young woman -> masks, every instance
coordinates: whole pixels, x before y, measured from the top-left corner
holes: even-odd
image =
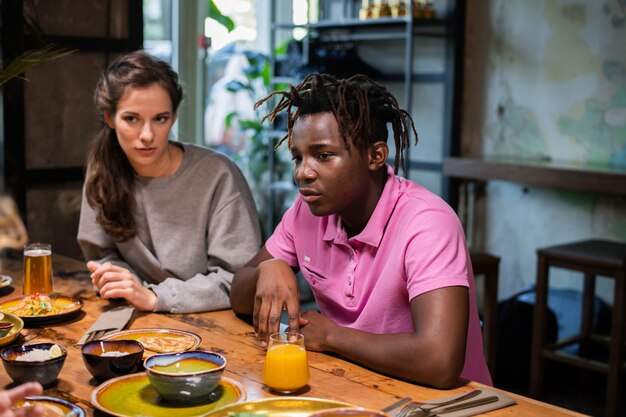
[[[124,56],[112,63],[100,78],[95,91],[95,102],[102,121],[102,126],[93,143],[89,154],[78,235],[78,239],[93,281],[104,299],[123,298],[139,310],[184,313],[228,308],[232,274],[255,254],[260,244],[260,230],[255,205],[246,181],[236,165],[223,155],[201,147],[171,141],[169,137],[183,93],[176,73],[168,64],[140,50]]]
[[[410,134],[415,132],[412,120],[385,88],[362,75],[342,80],[323,74],[313,74],[287,92],[279,92],[283,97],[269,117],[273,118],[283,110],[287,109],[288,131],[286,138],[294,161],[294,179],[301,193],[265,245],[247,265],[235,274],[231,295],[233,311],[252,315],[256,331],[263,342],[278,329],[282,310],[287,310],[290,329],[303,332],[307,349],[333,352],[382,372],[439,388],[450,388],[460,378],[492,384],[482,351],[481,331],[475,302],[474,281],[463,231],[456,215],[444,201],[421,186],[396,175],[404,147],[410,146]],[[311,287],[321,313],[314,311],[300,312],[295,270],[300,270]],[[387,125],[393,128],[396,153],[395,170],[386,164],[389,152]]]

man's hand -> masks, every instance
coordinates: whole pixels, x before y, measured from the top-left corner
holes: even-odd
[[[303,324],[300,331],[304,336],[304,338],[306,349],[314,351],[324,351],[328,345],[328,338],[332,331],[339,327],[329,319],[318,312],[310,310],[303,313],[301,319]]]
[[[287,312],[289,317],[289,326],[292,331],[299,331],[300,304],[299,291],[296,277],[291,268],[286,262],[278,259],[270,259],[260,263],[257,267],[258,278],[257,282],[253,316],[253,325],[263,346],[267,345],[269,335],[279,331],[280,318],[284,308]]]

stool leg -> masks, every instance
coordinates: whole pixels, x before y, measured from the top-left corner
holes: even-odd
[[[546,334],[547,303],[548,287],[548,270],[549,266],[543,255],[538,255],[536,291],[533,318],[533,330],[531,352],[530,396],[537,398],[540,397],[543,391],[543,359],[542,350],[545,344]]]
[[[626,289],[624,281],[626,277],[624,272],[615,275],[615,287],[610,347],[609,360],[609,368],[607,390],[605,409],[605,416],[614,416],[618,415],[620,403],[621,386],[624,362],[624,352],[626,313],[625,301],[626,297]]]
[[[595,291],[595,274],[585,273],[583,293],[583,303],[581,317],[581,330],[580,357],[589,358],[590,353],[589,338],[592,332],[593,310]]]
[[[497,298],[498,292],[498,263],[487,269],[484,274],[485,280],[485,299],[484,308],[485,338],[485,344],[487,351],[487,360],[491,374],[495,376],[496,354],[497,315],[498,302]]]

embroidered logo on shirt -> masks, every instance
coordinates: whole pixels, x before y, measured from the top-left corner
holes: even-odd
[[[311,260],[311,258],[310,257],[305,255],[304,258],[304,262],[310,262]]]

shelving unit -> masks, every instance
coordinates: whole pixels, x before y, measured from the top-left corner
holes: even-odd
[[[385,55],[380,57],[383,62],[392,57],[394,47],[402,46],[402,67],[391,71],[385,71],[385,66],[378,66],[381,75],[375,78],[390,89],[398,99],[402,107],[414,117],[421,144],[426,143],[426,156],[413,146],[405,151],[406,177],[420,183],[440,195],[454,207],[458,199],[454,179],[446,177],[443,172],[443,162],[446,157],[460,155],[460,109],[465,3],[459,0],[435,1],[437,8],[435,19],[423,19],[413,18],[412,3],[408,8],[407,16],[360,20],[358,16],[361,0],[319,0],[319,13],[312,13],[309,6],[309,15],[319,14],[321,19],[299,25],[277,19],[277,12],[290,8],[291,0],[278,0],[273,2],[270,13],[272,34],[270,44],[271,50],[275,50],[281,40],[288,38],[289,31],[299,28],[304,29],[307,34],[302,40],[303,65],[308,64],[313,52],[313,43],[318,42],[342,44],[351,43],[358,49],[366,46],[383,47]],[[415,93],[415,89],[425,85],[438,85],[442,113],[425,121],[420,119],[421,114],[425,115],[433,111],[423,105],[423,96]],[[420,65],[419,61],[422,45],[427,50],[426,54],[437,56],[439,68],[433,70],[431,65]],[[272,90],[280,83],[298,83],[299,79],[276,76],[272,80]],[[277,57],[271,56],[271,68],[276,69]],[[434,53],[433,42],[439,42],[440,50]]]

